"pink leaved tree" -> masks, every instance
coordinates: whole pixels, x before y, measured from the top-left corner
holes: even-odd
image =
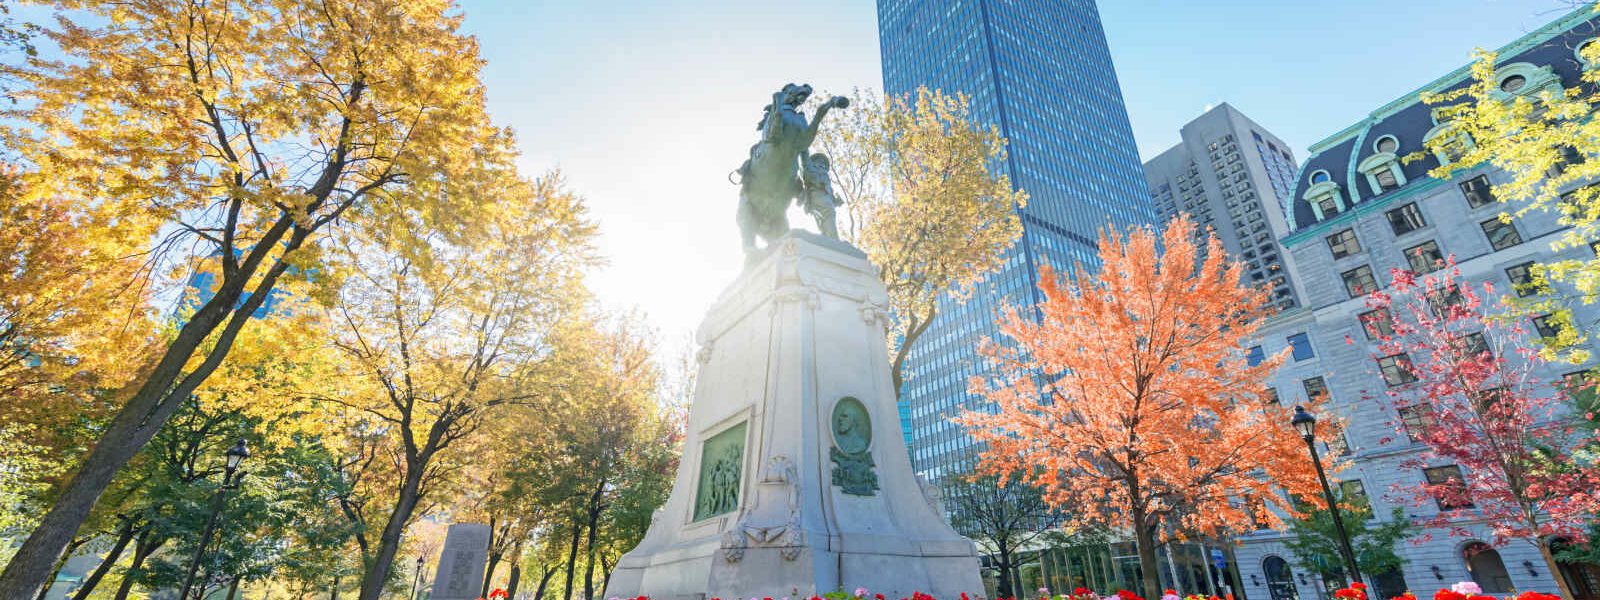
[[[1462,280],[1453,258],[1438,262],[1436,270],[1426,275],[1395,269],[1392,289],[1370,293],[1363,325],[1378,342],[1377,361],[1389,386],[1387,393],[1400,413],[1399,433],[1427,447],[1405,467],[1425,470],[1425,482],[1397,489],[1419,505],[1435,501],[1441,512],[1421,523],[1465,537],[1468,525],[1481,524],[1489,530],[1497,547],[1516,541],[1534,544],[1543,556],[1550,573],[1560,573],[1550,546],[1553,539],[1585,540],[1589,521],[1600,509],[1600,466],[1574,458],[1574,451],[1594,434],[1578,427],[1566,387],[1534,376],[1549,359],[1541,356],[1539,337],[1522,326],[1528,320],[1503,307],[1489,283],[1476,286]],[[1555,577],[1564,598],[1574,598],[1562,577]]]

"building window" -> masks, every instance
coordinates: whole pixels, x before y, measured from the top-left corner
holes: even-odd
[[[1402,353],[1379,358],[1378,363],[1381,374],[1387,385],[1392,387],[1417,381],[1412,371],[1412,364],[1407,355]]]
[[[1432,312],[1439,318],[1449,318],[1450,310],[1465,307],[1465,298],[1457,285],[1452,284],[1429,291],[1426,298]]]
[[[1600,391],[1597,391],[1595,373],[1593,369],[1563,374],[1563,390],[1568,398],[1578,407],[1583,410],[1592,409],[1600,409],[1600,402],[1596,401],[1600,398]]]
[[[1346,506],[1357,510],[1370,511],[1371,507],[1370,502],[1365,491],[1363,483],[1359,480],[1340,481],[1341,499]]]
[[[1343,272],[1341,276],[1350,297],[1355,298],[1377,290],[1378,286],[1369,265],[1363,265],[1356,268]]]
[[[1326,238],[1334,259],[1339,259],[1352,255],[1361,251],[1361,247],[1357,238],[1352,229],[1345,229]]]
[[[1517,296],[1524,297],[1534,294],[1538,291],[1538,286],[1534,278],[1533,271],[1534,262],[1530,261],[1509,267],[1505,271]]]
[[[1455,465],[1428,468],[1423,470],[1426,481],[1432,488],[1432,492],[1440,509],[1447,510],[1470,508],[1474,506],[1471,500],[1460,468]]]
[[[1392,316],[1387,309],[1380,308],[1359,314],[1358,319],[1367,338],[1371,340],[1377,340],[1392,336],[1394,332]]]
[[[1457,344],[1456,348],[1460,351],[1462,357],[1470,359],[1476,359],[1492,352],[1483,333],[1479,332],[1474,332],[1461,335],[1455,338]]]
[[[1431,240],[1421,244],[1408,248],[1404,252],[1407,261],[1412,271],[1419,274],[1429,273],[1437,270],[1443,266],[1444,258],[1436,242]]]
[[[1257,366],[1264,362],[1265,357],[1264,352],[1261,346],[1257,345],[1249,348],[1246,356],[1249,366]]]
[[[1420,229],[1427,224],[1418,206],[1413,202],[1386,212],[1387,218],[1395,235],[1402,235]]]
[[[1276,388],[1268,387],[1263,390],[1263,397],[1267,403],[1275,405],[1281,405],[1281,399]]]
[[[1351,450],[1346,436],[1343,431],[1339,431],[1335,435],[1329,436],[1326,442],[1328,451],[1331,455],[1342,456],[1347,456],[1351,454]]]
[[[1314,358],[1315,354],[1310,342],[1307,333],[1301,332],[1287,337],[1287,341],[1292,351],[1292,356],[1296,362]]]
[[[1555,314],[1546,314],[1532,318],[1532,323],[1536,331],[1539,335],[1547,344],[1552,343],[1559,339],[1564,327]]]
[[[1424,405],[1401,406],[1397,410],[1407,437],[1412,442],[1420,442],[1424,440],[1433,424],[1433,417],[1431,408]]]
[[[1508,391],[1504,386],[1480,391],[1471,394],[1474,410],[1480,415],[1489,416],[1494,409],[1501,404],[1501,401],[1506,398]]]
[[[1328,393],[1324,378],[1320,376],[1315,376],[1303,380],[1302,382],[1306,395],[1309,400],[1317,400],[1325,397]]]
[[[1317,205],[1321,212],[1324,218],[1339,214],[1340,210],[1340,204],[1335,196],[1329,195],[1322,198],[1318,201]]]
[[[1496,199],[1493,194],[1486,175],[1479,175],[1458,185],[1471,208],[1476,208],[1495,203]]]
[[[1494,250],[1501,250],[1521,243],[1522,239],[1512,223],[1495,218],[1480,223],[1482,228]]]
[[[1398,149],[1398,143],[1396,137],[1389,135],[1385,135],[1377,140],[1374,145],[1376,152],[1394,154]]]
[[[1380,169],[1372,174],[1373,178],[1377,183],[1378,193],[1389,191],[1398,188],[1400,184],[1392,164],[1388,167]]]
[[[1331,181],[1331,177],[1327,171],[1319,170],[1312,173],[1310,177],[1310,182],[1314,184],[1317,183],[1326,183]]]

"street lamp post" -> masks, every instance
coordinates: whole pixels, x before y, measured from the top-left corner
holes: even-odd
[[[418,583],[420,580],[424,566],[424,557],[419,555],[416,560],[416,568],[414,574],[413,582],[411,588],[411,592],[409,596],[410,600],[415,600],[417,596]]]
[[[1339,511],[1337,503],[1325,474],[1315,443],[1315,430],[1316,418],[1297,404],[1294,408],[1294,414],[1290,422],[1306,442],[1331,515],[1346,570],[1349,574],[1349,582],[1361,582],[1361,576],[1357,567],[1353,550]]]
[[[250,455],[245,440],[240,439],[226,452],[225,473],[222,484],[214,494],[211,501],[211,510],[207,521],[202,530],[201,537],[178,596],[178,600],[188,600],[199,567],[205,556],[205,551],[214,532],[218,516],[221,511],[226,492],[236,487],[243,474],[237,470],[240,463]]]

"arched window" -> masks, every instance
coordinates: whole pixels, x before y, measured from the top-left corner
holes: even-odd
[[[1311,174],[1309,180],[1311,184],[1302,197],[1310,206],[1316,221],[1320,221],[1343,213],[1347,207],[1340,188],[1332,179],[1328,172],[1324,170],[1317,170]]]
[[[1515,63],[1498,67],[1495,74],[1496,95],[1504,99],[1508,99],[1517,96],[1536,96],[1542,91],[1560,92],[1561,84],[1560,79],[1549,66],[1540,67],[1529,63]]]
[[[1277,555],[1272,555],[1263,560],[1262,566],[1270,596],[1274,600],[1298,600],[1297,590],[1293,580],[1293,573],[1287,561]]]
[[[1473,541],[1462,547],[1462,557],[1472,578],[1482,589],[1485,594],[1506,594],[1512,591],[1511,578],[1497,550],[1482,541]]]
[[[1331,181],[1331,177],[1326,170],[1319,170],[1312,173],[1310,177],[1310,182],[1314,184],[1321,183],[1326,183]]]

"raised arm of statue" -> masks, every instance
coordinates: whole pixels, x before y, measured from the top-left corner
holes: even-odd
[[[812,120],[806,129],[804,141],[806,147],[809,147],[817,134],[825,117],[831,109],[836,108],[842,109],[849,107],[849,101],[847,97],[839,96],[834,96],[820,106],[819,106]]]

